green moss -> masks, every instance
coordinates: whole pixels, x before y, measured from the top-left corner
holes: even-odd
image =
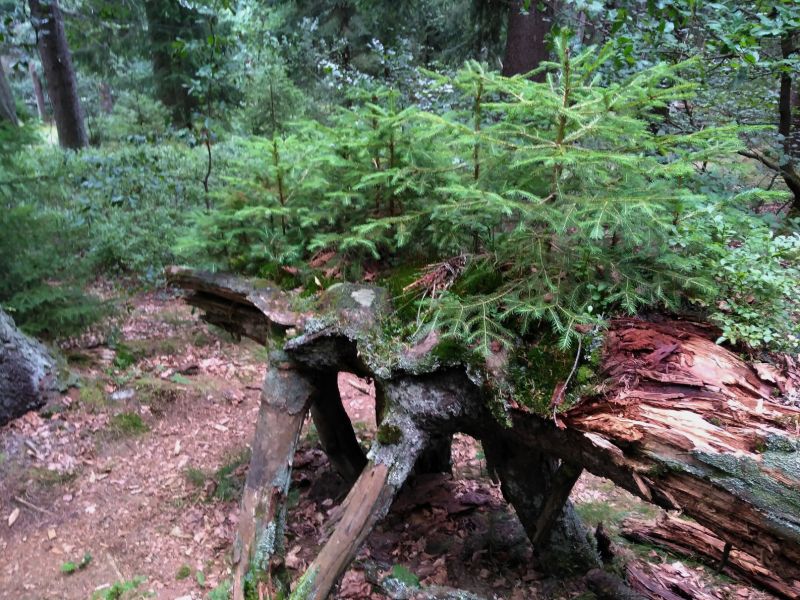
[[[172,383],[159,378],[142,378],[135,381],[133,385],[136,391],[139,402],[149,406],[154,413],[162,412],[167,405],[173,403],[178,397],[178,391]]]
[[[289,273],[280,263],[274,262],[264,264],[260,267],[257,278],[250,279],[249,282],[254,289],[273,288],[277,287],[284,290],[290,290],[295,288],[302,284],[301,279],[296,275]]]
[[[126,346],[131,354],[136,357],[136,361],[141,358],[163,355],[172,355],[177,354],[184,345],[184,340],[177,337],[168,337],[166,338],[161,338],[134,340],[126,341]]]
[[[456,281],[452,288],[452,292],[463,297],[485,294],[489,294],[497,290],[503,282],[503,276],[500,270],[496,268],[494,264],[489,261],[481,261],[470,265],[460,276]]]
[[[403,436],[402,430],[398,426],[387,424],[383,424],[377,429],[376,438],[381,444],[388,445],[393,445],[398,443],[402,440]]]
[[[378,285],[387,289],[394,306],[393,317],[400,323],[405,324],[414,322],[417,317],[417,301],[416,294],[404,291],[404,288],[418,279],[423,265],[411,263],[402,265],[390,271],[379,280]]]
[[[314,584],[317,574],[317,570],[308,569],[303,575],[298,582],[295,591],[290,595],[290,600],[306,600],[313,590]]]
[[[207,600],[229,600],[231,596],[232,583],[230,579],[226,579],[213,589],[207,594]]]
[[[577,370],[575,375],[575,379],[578,384],[583,384],[588,383],[594,380],[596,376],[595,372],[590,366],[586,365],[581,365]]]
[[[115,354],[113,362],[114,367],[120,370],[125,370],[134,364],[143,356],[129,345],[118,343],[115,348]]]
[[[91,365],[94,361],[94,357],[87,353],[76,350],[69,350],[65,352],[66,361],[69,365],[85,367]]]
[[[390,577],[398,581],[407,587],[418,588],[420,587],[420,578],[403,565],[395,564],[391,571]]]
[[[40,467],[32,467],[28,470],[28,474],[31,480],[46,487],[52,487],[64,485],[76,479],[78,474],[78,470],[62,472]]]
[[[118,438],[139,435],[147,432],[149,428],[138,413],[132,412],[122,412],[112,417],[109,423],[108,430],[113,436]]]
[[[461,343],[456,340],[449,338],[442,340],[432,349],[431,354],[445,364],[450,364],[463,363],[474,360],[474,355]]]
[[[509,368],[509,379],[512,387],[513,399],[518,403],[539,414],[544,415],[550,412],[550,403],[557,385],[566,381],[572,369],[575,359],[574,355],[559,350],[554,343],[547,339],[537,344],[521,348],[511,357]]]
[[[191,574],[191,569],[187,564],[183,564],[177,571],[175,576],[176,580],[182,580],[188,578]]]
[[[103,410],[107,405],[107,398],[101,382],[97,381],[90,381],[83,384],[80,389],[79,398],[81,405],[87,410],[93,413],[97,413]]]

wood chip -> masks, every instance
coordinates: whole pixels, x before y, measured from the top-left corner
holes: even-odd
[[[11,513],[8,518],[8,528],[12,527],[17,520],[20,514],[20,510],[17,506]]]

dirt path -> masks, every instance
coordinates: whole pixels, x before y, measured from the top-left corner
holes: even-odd
[[[108,598],[216,598],[213,590],[230,576],[230,549],[235,530],[239,495],[256,418],[265,351],[249,341],[236,342],[200,323],[180,301],[162,293],[137,296],[112,348],[106,346],[71,352],[70,368],[80,376],[81,388],[69,390],[47,418],[31,413],[0,430],[0,598],[18,600]],[[523,531],[487,476],[479,444],[460,436],[454,446],[454,475],[421,478],[399,498],[388,517],[369,538],[353,569],[346,574],[335,597],[343,599],[383,599],[368,580],[392,574],[406,581],[462,587],[492,598],[574,598],[586,593],[580,581],[545,581],[531,567],[531,550]],[[287,564],[298,576],[325,537],[324,521],[346,491],[317,445],[313,427],[308,426],[296,457],[288,531]],[[585,477],[574,493],[583,515],[591,522],[617,523],[628,513],[648,514],[646,506],[605,482]],[[340,376],[340,389],[361,438],[367,443],[374,430],[374,407],[369,384],[349,375]],[[729,586],[733,598],[763,597],[743,588]]]

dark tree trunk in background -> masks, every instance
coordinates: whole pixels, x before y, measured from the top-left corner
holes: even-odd
[[[99,87],[100,105],[104,114],[111,114],[114,106],[114,98],[110,86],[106,81],[100,83]]]
[[[84,115],[78,94],[75,74],[63,24],[63,18],[56,0],[49,1],[29,0],[29,4],[37,41],[38,48],[45,74],[48,91],[51,101],[60,145],[65,148],[78,149],[88,145],[88,138],[84,121]]]
[[[798,92],[797,88],[798,80],[793,80],[791,72],[782,72],[780,77],[779,100],[779,116],[778,131],[783,137],[783,146],[784,152],[790,159],[784,163],[781,169],[781,173],[787,186],[794,195],[793,211],[797,212],[800,208],[800,144],[800,105],[797,101]],[[781,51],[783,59],[789,59],[797,50],[794,45],[794,33],[787,33],[781,39]]]
[[[30,61],[29,68],[37,109],[38,115],[41,121],[45,122],[49,121],[48,113],[41,81],[38,72],[34,63]]]
[[[173,44],[177,38],[189,39],[196,36],[193,13],[175,0],[146,0],[145,7],[151,46],[151,58],[158,100],[171,109],[173,123],[181,128],[191,126],[192,113],[196,106],[196,102],[189,92],[189,85],[193,70],[187,58],[178,54],[173,48]]]
[[[1,61],[0,63],[0,119],[10,122],[15,126],[18,125],[18,121],[16,113],[16,108],[6,76]]]
[[[552,2],[546,3],[542,9],[538,8],[536,1],[531,2],[529,10],[525,12],[523,6],[523,0],[513,0],[509,8],[506,49],[503,64],[502,75],[509,76],[526,73],[534,69],[543,61],[548,59],[549,53],[546,44],[546,37],[550,30],[553,20]]]

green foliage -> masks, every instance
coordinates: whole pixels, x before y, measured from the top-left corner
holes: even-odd
[[[85,280],[86,271],[75,257],[80,248],[78,241],[85,233],[73,217],[36,202],[35,198],[51,189],[46,172],[57,165],[50,154],[41,163],[33,158],[30,148],[38,149],[39,137],[31,126],[12,129],[0,123],[0,201],[4,209],[0,212],[0,306],[11,313],[17,325],[29,333],[42,337],[55,338],[74,334],[101,317],[104,311],[100,302],[85,295],[81,288]]]
[[[228,600],[231,595],[231,587],[232,585],[230,580],[225,580],[212,590],[206,596],[207,600]]]
[[[14,145],[0,150],[0,199],[6,207],[0,214],[0,301],[24,330],[41,337],[58,338],[76,334],[108,313],[111,307],[83,292],[89,278],[100,273],[123,274],[148,282],[161,280],[164,265],[174,261],[172,248],[189,208],[201,201],[200,169],[193,150],[180,143],[170,143],[159,146],[135,145],[65,154],[36,142],[35,138],[24,135],[14,139]]]
[[[576,340],[576,330],[600,324],[607,316],[653,309],[684,310],[691,304],[706,306],[725,331],[724,339],[786,347],[795,326],[792,279],[793,242],[782,236],[733,248],[731,235],[711,254],[704,245],[720,238],[712,208],[729,191],[714,180],[713,161],[726,160],[741,148],[739,127],[710,128],[690,133],[663,131],[664,109],[689,99],[695,89],[680,76],[693,65],[656,65],[614,81],[602,73],[616,56],[613,45],[572,55],[566,34],[554,40],[558,62],[542,65],[543,80],[502,77],[471,62],[453,78],[439,77],[439,85],[455,89],[460,95],[450,112],[439,114],[405,106],[395,91],[354,94],[349,107],[336,112],[324,122],[306,121],[289,126],[290,134],[228,146],[228,184],[216,194],[214,211],[195,214],[195,230],[181,242],[184,255],[210,266],[279,279],[288,277],[293,285],[334,277],[359,278],[370,264],[418,264],[457,257],[437,286],[422,286],[412,313],[421,315],[418,333],[434,328],[485,356],[546,325],[564,349]],[[734,209],[722,220],[739,233],[751,229],[772,236],[763,221]],[[754,260],[768,244],[775,259],[761,262],[762,273],[736,276],[732,262]],[[734,297],[758,279],[761,292],[743,304]],[[760,332],[756,328],[764,305],[772,319]],[[730,202],[743,207],[745,194]]]
[[[391,572],[389,576],[408,587],[416,588],[420,588],[420,578],[403,565],[397,564],[392,567]]]
[[[60,568],[61,573],[67,575],[72,574],[77,571],[85,569],[91,562],[92,558],[91,554],[87,552],[77,564],[73,562],[68,561],[63,563]]]
[[[778,235],[763,221],[751,218],[724,206],[709,205],[687,218],[678,229],[678,244],[696,251],[696,271],[713,273],[715,293],[693,299],[708,310],[710,316],[722,329],[721,341],[745,344],[754,348],[766,347],[796,353],[800,346],[800,233]]]
[[[458,85],[475,95],[474,122],[489,121],[456,139],[464,147],[473,146],[472,177],[445,189],[446,198],[430,212],[434,237],[463,254],[472,252],[463,277],[479,269],[501,274],[502,282],[480,293],[462,294],[454,288],[431,302],[431,323],[488,354],[496,344],[510,345],[513,332],[524,335],[544,321],[560,336],[563,347],[575,338],[575,326],[597,324],[599,314],[637,311],[647,307],[679,308],[684,294],[709,289],[708,273],[691,274],[688,259],[671,244],[675,219],[704,200],[691,187],[696,162],[727,154],[739,147],[734,130],[717,130],[700,135],[657,135],[649,125],[657,120],[656,109],[687,96],[688,90],[675,69],[661,65],[639,72],[628,80],[604,85],[597,71],[612,55],[609,48],[588,51],[573,58],[563,36],[555,44],[560,61],[541,83],[523,78],[503,79],[474,65],[461,75]],[[453,130],[459,125],[442,119],[442,126]],[[493,97],[481,106],[481,94]]]
[[[68,154],[43,143],[51,135],[23,113],[24,128],[0,127],[0,301],[27,330],[49,338],[74,334],[102,315],[104,306],[81,293],[90,277],[108,275],[147,285],[160,284],[164,265],[178,261],[262,277],[311,293],[334,282],[427,265],[416,285],[412,276],[390,285],[401,300],[396,333],[422,335],[434,327],[452,344],[482,357],[527,337],[555,334],[562,350],[576,341],[578,332],[617,314],[654,310],[700,310],[722,327],[724,340],[781,349],[797,347],[796,238],[782,229],[777,191],[746,191],[759,185],[756,168],[738,169],[735,152],[757,148],[756,159],[789,178],[797,158],[791,137],[766,128],[726,125],[775,121],[776,80],[794,77],[799,54],[788,48],[800,17],[793,2],[774,0],[746,10],[732,0],[704,6],[687,0],[664,3],[568,1],[559,12],[561,22],[588,18],[599,25],[576,36],[554,27],[551,63],[543,64],[534,78],[503,78],[489,68],[500,53],[506,5],[493,0],[370,4],[361,2],[191,2],[110,3],[106,0],[79,0],[70,8],[86,18],[86,32],[68,27],[93,142],[102,146]],[[13,9],[0,28],[4,44],[21,48],[34,38],[23,11]],[[30,79],[21,61],[8,74],[14,94],[32,106]],[[453,73],[448,70],[470,57],[483,58]],[[590,37],[600,42],[610,32],[606,45],[585,49]],[[776,213],[774,218],[755,217],[750,209]]]
[[[144,583],[146,579],[140,575],[129,580],[115,582],[111,587],[93,592],[91,596],[92,600],[124,600],[128,599],[149,597],[149,594],[135,593],[138,588]]]
[[[169,132],[169,110],[157,100],[148,95],[134,91],[122,94],[115,102],[111,113],[98,115],[91,123],[91,129],[93,136],[93,143],[100,145],[111,143],[129,142],[139,144],[146,142],[157,142],[166,138]]]

